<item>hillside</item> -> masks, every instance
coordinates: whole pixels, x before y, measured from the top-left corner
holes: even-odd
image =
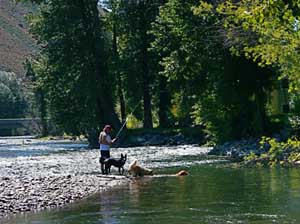
[[[25,19],[25,15],[30,12],[34,11],[34,6],[29,3],[17,3],[12,0],[0,0],[0,70],[7,71],[11,71],[17,74],[18,77],[23,77],[24,73],[23,63],[26,58],[27,57],[34,53],[37,49],[35,42],[29,34],[28,31],[28,25]]]

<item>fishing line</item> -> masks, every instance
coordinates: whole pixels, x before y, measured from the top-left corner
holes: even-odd
[[[131,116],[137,108],[141,100],[140,100],[129,115],[127,115],[125,121],[122,126],[118,132],[116,136],[117,139],[118,137],[119,136],[121,132],[124,128],[128,120],[129,116]]]

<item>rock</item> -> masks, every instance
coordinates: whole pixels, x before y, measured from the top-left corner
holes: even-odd
[[[251,139],[249,140],[245,140],[237,141],[227,142],[222,145],[214,147],[208,154],[210,155],[214,155],[225,156],[229,157],[236,161],[242,161],[244,157],[248,155],[252,152],[257,153],[261,153],[261,150],[259,145],[257,141]]]

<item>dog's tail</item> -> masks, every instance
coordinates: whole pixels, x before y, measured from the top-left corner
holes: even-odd
[[[133,170],[134,170],[134,166],[135,168],[137,164],[137,160],[134,160],[129,166],[128,173],[131,174],[132,174]]]
[[[137,160],[134,160],[129,166],[129,167],[133,167],[137,165]]]

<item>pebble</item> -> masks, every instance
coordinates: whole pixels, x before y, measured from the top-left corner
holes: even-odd
[[[258,153],[262,153],[258,140],[250,139],[248,140],[243,140],[237,141],[227,142],[222,145],[219,145],[213,148],[208,154],[210,155],[214,155],[230,157],[232,159],[236,161],[242,161],[245,156],[250,154],[251,152]]]
[[[99,149],[92,150],[84,150],[61,153],[55,153],[42,156],[23,157],[11,158],[0,158],[0,199],[3,199],[0,203],[0,224],[1,222],[1,216],[5,216],[14,213],[26,212],[27,210],[36,211],[53,207],[64,206],[64,205],[89,196],[98,192],[106,190],[118,184],[129,182],[131,179],[118,175],[101,175],[99,160]],[[127,149],[125,150],[133,155],[129,157],[128,163],[132,159],[137,158],[145,161],[151,159],[151,157],[145,159],[144,148],[153,152],[148,154],[154,156],[159,156],[162,152],[166,152],[168,156],[173,157],[173,152],[182,151],[180,146],[170,149],[163,147],[153,149],[150,147],[140,147],[137,149]],[[207,149],[203,150],[197,146],[189,146],[193,155],[198,155],[201,153],[207,153]],[[112,156],[119,156],[122,149],[115,151],[112,150]],[[177,135],[173,140],[178,142],[183,139],[182,135]],[[117,168],[111,171],[117,173]]]
[[[100,166],[97,158],[98,154],[91,154],[97,156],[94,158],[89,158],[89,153],[84,159],[80,153],[74,153],[69,161],[58,166],[50,164],[51,156],[45,157],[38,157],[34,159],[24,158],[22,159],[16,158],[9,160],[13,166],[0,164],[0,193],[0,223],[2,217],[12,214],[23,212],[34,211],[62,206],[91,195],[102,190],[104,185],[111,186],[116,185],[128,180],[125,176],[114,179],[104,176],[100,176],[94,171],[100,169]],[[56,154],[54,159],[51,163],[59,163],[61,161]],[[80,163],[74,163],[74,160],[80,161]],[[53,167],[55,167],[55,172],[52,172]],[[91,165],[90,161],[96,161]],[[78,170],[78,164],[80,164],[80,168]],[[88,160],[87,164],[83,163]],[[36,163],[31,161],[37,161]]]

